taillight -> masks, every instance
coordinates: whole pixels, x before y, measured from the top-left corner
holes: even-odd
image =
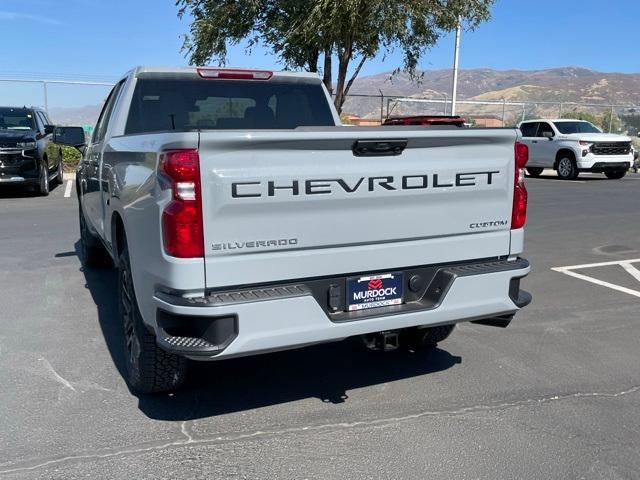
[[[168,255],[181,258],[195,258],[204,256],[204,245],[199,158],[198,151],[194,149],[186,149],[184,150],[173,150],[163,152],[160,157],[160,171],[171,181],[172,199],[165,208],[162,215],[162,225],[164,248]]]
[[[527,145],[516,141],[515,146],[515,167],[514,190],[511,229],[518,229],[523,227],[526,222],[528,194],[524,182],[524,169],[528,161],[529,154]]]
[[[273,75],[273,71],[251,70],[233,69],[211,68],[197,68],[197,72],[200,77],[210,79],[224,79],[247,80],[269,80]]]

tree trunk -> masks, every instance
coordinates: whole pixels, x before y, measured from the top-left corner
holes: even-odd
[[[336,94],[334,102],[335,107],[339,114],[342,112],[342,108],[345,99],[344,95],[346,76],[349,62],[351,58],[351,46],[347,46],[342,52],[339,52],[339,61],[337,82],[335,90]]]
[[[316,73],[318,71],[319,49],[309,50],[307,64],[308,62],[308,71]]]
[[[327,48],[324,52],[323,82],[326,88],[331,95],[333,93],[332,76],[332,53],[331,48]]]
[[[367,58],[368,57],[362,57],[362,58],[352,76],[345,88],[344,95],[345,99],[361,69]]]

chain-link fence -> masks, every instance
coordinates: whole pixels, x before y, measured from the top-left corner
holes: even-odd
[[[549,118],[568,117],[581,118],[591,121],[604,131],[617,132],[627,132],[635,136],[640,128],[640,106],[636,105],[550,101],[523,102],[508,99],[476,100],[459,99],[456,103],[456,113],[464,117],[471,126],[486,127],[516,126],[522,120],[533,118]],[[104,101],[114,82],[110,81],[51,79],[31,79],[0,77],[0,106],[40,106],[46,109],[57,124],[94,125]],[[428,96],[402,96],[381,94],[349,94],[343,107],[343,120],[354,125],[378,125],[388,117],[412,115],[449,115],[453,109],[451,99],[447,94]]]
[[[576,118],[588,120],[597,125],[604,131],[609,132],[629,131],[636,136],[640,127],[640,106],[634,105],[596,103],[544,101],[526,102],[503,99],[499,100],[461,100],[456,101],[456,114],[464,117],[471,126],[486,127],[512,127],[524,120],[534,118]],[[435,97],[410,97],[379,95],[352,94],[348,96],[343,107],[343,120],[356,125],[369,125],[382,122],[387,118],[397,116],[432,115],[450,115],[452,111],[452,100],[446,95]]]

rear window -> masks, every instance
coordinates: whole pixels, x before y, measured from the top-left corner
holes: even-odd
[[[536,136],[537,127],[538,123],[522,123],[520,127],[521,132],[523,137],[532,137]]]
[[[125,132],[131,134],[170,130],[223,129],[292,129],[302,126],[334,126],[334,121],[322,87],[318,85],[278,82],[183,79],[143,79],[138,80],[133,97]]]

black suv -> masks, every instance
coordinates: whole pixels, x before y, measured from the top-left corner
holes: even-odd
[[[46,112],[40,108],[30,107],[0,107],[0,185],[5,184],[30,185],[41,195],[49,195],[49,182],[63,183],[63,172],[62,151],[60,146],[53,143],[54,127]]]

